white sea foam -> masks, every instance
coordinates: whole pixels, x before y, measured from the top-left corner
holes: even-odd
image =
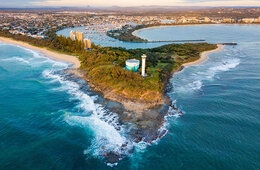
[[[240,61],[239,59],[235,58],[234,59],[230,59],[222,62],[222,64],[220,64],[209,69],[209,71],[213,71],[214,73],[223,71],[227,71],[234,68],[238,65],[239,65]]]
[[[201,80],[192,80],[187,79],[185,80],[181,83],[183,83],[185,85],[177,86],[174,87],[175,91],[177,90],[179,92],[184,93],[188,93],[200,90],[202,88],[203,84]]]
[[[240,59],[238,58],[232,58],[230,55],[227,59],[226,56],[220,60],[213,63],[208,63],[204,65],[200,66],[194,66],[196,69],[191,73],[186,72],[185,77],[185,79],[183,78],[174,79],[173,83],[174,89],[175,91],[183,93],[187,93],[199,91],[203,86],[203,82],[206,81],[211,81],[219,77],[217,75],[221,73],[221,72],[225,72],[235,68],[236,67],[240,64]],[[198,69],[202,70],[204,71],[199,71]],[[177,78],[180,75],[176,75]]]
[[[174,90],[171,94],[176,92],[177,90],[177,93],[191,93],[202,90],[203,85],[203,81],[208,81],[214,79],[218,73],[224,72],[234,68],[238,65],[239,65],[240,61],[238,58],[232,58],[232,54],[228,58],[224,58],[217,62],[211,63],[211,65],[202,66],[195,66],[193,67],[197,67],[193,72],[189,72],[185,73],[185,78],[178,77],[183,75],[175,75],[175,78],[173,82]],[[159,132],[163,132],[163,131],[167,133],[168,131],[169,122],[168,119],[175,119],[181,116],[181,115],[185,113],[178,108],[177,109],[176,103],[176,99],[172,104],[173,107],[170,107],[168,111],[168,116],[165,117],[165,122],[163,126],[159,129]],[[135,144],[135,152],[137,152],[137,155],[132,155],[130,159],[134,162],[138,162],[141,157],[142,153],[146,151],[146,148],[150,145],[144,142],[142,142],[140,143]],[[161,139],[160,138],[154,141],[153,140],[153,144],[157,144]],[[195,71],[199,69],[203,69],[203,71]]]
[[[91,96],[80,90],[80,85],[72,81],[68,80],[64,77],[58,74],[55,74],[55,71],[50,70],[46,70],[42,73],[44,77],[52,81],[59,82],[61,86],[53,90],[59,90],[65,91],[70,94],[72,98],[77,100],[78,102],[76,106],[78,112],[76,113],[71,112],[70,114],[65,114],[65,121],[69,124],[73,126],[79,126],[88,131],[91,130],[94,134],[94,138],[90,147],[84,151],[85,155],[89,153],[97,157],[101,157],[110,152],[119,153],[117,154],[125,155],[132,149],[133,145],[127,139],[124,135],[125,135],[123,127],[119,125],[117,115],[104,109],[100,104],[94,103],[97,98],[96,96]],[[110,164],[111,166],[115,164]]]
[[[38,51],[33,50],[23,47],[22,47],[18,45],[13,45],[24,50],[30,53],[31,54],[32,54],[33,59],[36,59],[37,61],[37,63],[33,63],[33,65],[39,66],[39,64],[43,64],[47,63],[48,64],[52,64],[52,67],[63,69],[65,69],[69,67],[69,64],[65,62],[59,61],[57,61],[45,56],[45,55]],[[39,59],[40,61],[40,62],[38,61]]]
[[[11,44],[3,44],[6,45],[17,47],[24,50],[25,51],[29,52],[29,53],[33,54],[33,57],[38,58],[42,58],[43,57],[40,53],[25,47],[19,46],[21,45]]]
[[[61,78],[62,80],[62,77],[61,76],[53,74],[53,70],[52,70],[47,69],[42,72],[43,77],[47,78],[48,80],[49,78],[49,83],[62,82]],[[59,87],[58,89],[62,88],[63,87]],[[56,88],[55,90],[57,90]]]
[[[25,64],[29,64],[29,61],[24,59],[25,58],[18,57],[17,56],[13,57],[4,59],[2,59],[2,61],[15,62],[24,63]]]
[[[97,157],[101,157],[107,152],[111,151],[116,152],[121,154],[125,154],[127,153],[122,153],[122,145],[127,143],[127,139],[123,136],[111,125],[104,121],[98,118],[95,114],[95,113],[88,116],[75,116],[71,115],[65,118],[67,123],[74,126],[79,126],[83,128],[90,129],[94,132],[94,138],[92,141],[92,145],[84,152],[86,153],[90,153]]]
[[[204,71],[206,72],[199,72],[198,75],[201,79],[202,80],[213,80],[216,76],[218,74],[222,72],[228,71],[236,67],[240,64],[240,59],[236,58],[230,58],[232,59],[221,60],[221,61],[216,63],[212,66],[206,70]]]
[[[130,155],[131,165],[132,168],[130,169],[139,169],[139,163],[143,161],[143,155],[147,150],[147,148],[153,144],[157,145],[164,136],[167,135],[168,131],[168,127],[170,126],[169,121],[168,119],[172,119],[172,118],[176,119],[180,117],[183,113],[182,111],[177,108],[176,104],[176,100],[174,100],[171,107],[169,107],[168,111],[168,115],[164,117],[164,123],[160,129],[158,129],[159,134],[164,134],[158,138],[151,143],[149,143],[142,141],[138,143],[134,143],[134,154]]]
[[[147,151],[147,147],[151,146],[153,144],[158,144],[162,138],[166,135],[167,135],[168,131],[168,126],[170,125],[168,119],[172,119],[172,118],[176,119],[180,117],[183,113],[182,111],[177,108],[176,100],[175,99],[172,103],[172,106],[169,106],[168,111],[167,117],[166,115],[164,118],[164,122],[162,126],[158,129],[158,133],[161,134],[156,140],[152,141],[152,143],[149,143],[142,141],[138,143],[134,143],[134,148],[135,154],[131,155],[130,158],[132,162],[133,167],[135,170],[138,166],[138,162],[142,161],[142,154],[146,152]]]
[[[87,130],[91,129],[94,134],[94,138],[90,147],[83,152],[90,154],[96,157],[103,157],[107,153],[112,152],[117,153],[122,155],[126,155],[133,146],[131,144],[124,136],[124,131],[121,126],[120,130],[115,127],[117,123],[117,117],[111,113],[109,115],[111,116],[103,116],[106,114],[101,106],[93,102],[89,96],[83,96],[80,101],[79,107],[84,108],[85,114],[88,114],[88,116],[75,116],[72,114],[67,116],[65,119],[68,124],[75,126],[79,126]],[[109,166],[114,166],[117,164],[112,164],[108,163]],[[127,146],[123,148],[123,144],[127,144]]]
[[[197,81],[194,81],[190,83],[186,86],[190,87],[188,88],[194,91],[197,90],[201,89],[202,85],[202,82],[199,80],[195,80]]]
[[[37,52],[33,50],[26,48],[25,48],[18,46],[19,47],[26,51],[27,51],[32,54],[34,58],[43,58],[44,56],[39,52]]]

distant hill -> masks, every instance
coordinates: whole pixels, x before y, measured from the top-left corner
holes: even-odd
[[[16,12],[14,11],[25,12],[37,12],[42,11],[42,12],[46,11],[59,12],[63,11],[86,12],[104,13],[111,14],[111,13],[129,15],[160,15],[160,14],[164,15],[187,16],[196,16],[219,17],[233,17],[237,18],[242,17],[240,18],[251,17],[260,17],[260,7],[243,7],[239,6],[229,7],[210,7],[202,6],[204,7],[190,6],[184,6],[186,7],[180,6],[141,6],[123,7],[117,6],[103,7],[85,6],[83,7],[39,7],[17,8],[0,8],[1,11],[9,11]]]

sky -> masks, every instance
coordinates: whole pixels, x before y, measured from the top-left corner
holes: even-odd
[[[144,5],[147,6],[151,5],[170,6],[256,6],[260,7],[260,0],[0,0],[0,7],[31,7],[38,6],[42,7],[61,6],[71,6],[75,7],[94,6],[116,6],[114,5],[121,6],[140,6]]]

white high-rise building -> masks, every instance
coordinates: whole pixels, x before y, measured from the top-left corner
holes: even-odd
[[[142,56],[142,70],[141,74],[144,78],[146,75],[145,70],[145,66],[146,62],[145,64],[146,60],[146,56],[147,57],[144,53]]]
[[[87,49],[91,49],[91,40],[87,39],[84,39],[84,48]]]
[[[82,42],[83,42],[84,38],[84,33],[83,33],[79,31],[77,31],[76,34],[76,40]]]
[[[76,39],[76,32],[71,30],[70,32],[70,36],[71,40],[75,41]]]

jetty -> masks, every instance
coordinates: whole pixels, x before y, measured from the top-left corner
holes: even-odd
[[[168,42],[203,42],[207,41],[203,39],[200,39],[196,40],[163,40],[155,41],[157,40],[151,41],[147,41],[147,43],[153,43]]]
[[[237,43],[233,42],[227,42],[225,43],[220,43],[218,44],[225,45],[237,45]]]
[[[152,41],[148,41],[145,43],[157,43],[166,42],[170,42],[174,43],[175,42],[176,43],[181,42],[185,42],[183,43],[188,42],[204,42],[207,40],[201,39],[198,39],[194,40],[161,40],[155,41],[157,40]],[[219,43],[217,44],[226,45],[237,45],[237,43],[233,42],[225,42],[223,43]]]

